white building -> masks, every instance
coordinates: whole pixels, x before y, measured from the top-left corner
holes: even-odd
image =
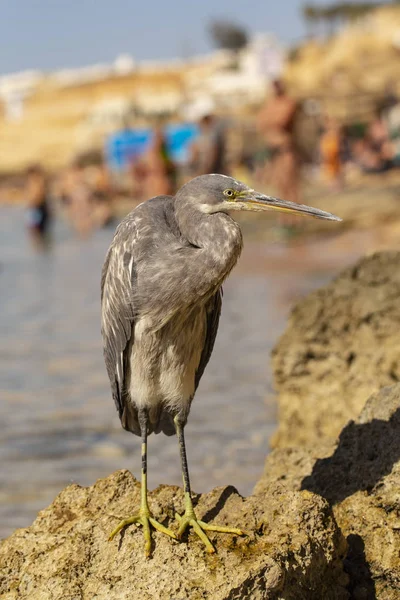
[[[5,112],[5,118],[8,120],[18,120],[22,119],[24,111],[24,102],[34,91],[43,78],[43,75],[40,71],[30,70],[6,75],[0,77],[0,98],[4,104]]]
[[[272,35],[258,35],[237,55],[226,52],[224,61],[221,61],[221,53],[213,71],[204,77],[198,78],[195,71],[188,79],[187,102],[184,111],[186,115],[193,115],[204,111],[204,106],[211,102],[214,110],[236,108],[244,105],[260,103],[267,92],[270,82],[282,73],[285,56],[284,50]]]

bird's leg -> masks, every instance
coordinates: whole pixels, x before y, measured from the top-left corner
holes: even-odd
[[[134,523],[142,525],[145,539],[145,553],[148,558],[151,553],[151,539],[150,526],[171,537],[176,539],[176,535],[170,530],[154,519],[149,508],[147,496],[147,422],[148,418],[146,410],[140,409],[138,415],[141,432],[142,444],[142,460],[141,483],[141,502],[139,512],[133,516],[125,519],[113,530],[108,539],[112,540],[117,533],[122,529],[127,526]]]
[[[208,537],[205,531],[214,531],[224,533],[229,533],[237,535],[243,535],[243,532],[239,529],[220,526],[209,524],[197,519],[195,514],[191,496],[191,490],[186,451],[184,435],[184,428],[177,415],[174,420],[177,435],[179,444],[181,461],[185,502],[185,512],[183,516],[176,514],[176,517],[179,523],[179,527],[177,535],[179,540],[187,528],[191,527],[206,546],[207,552],[214,553],[215,549]]]

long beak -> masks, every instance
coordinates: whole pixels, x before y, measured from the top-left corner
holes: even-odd
[[[325,211],[305,205],[283,200],[254,192],[245,197],[243,196],[243,201],[248,205],[250,210],[274,210],[282,212],[301,214],[308,215],[316,218],[334,221],[343,221],[340,217]]]

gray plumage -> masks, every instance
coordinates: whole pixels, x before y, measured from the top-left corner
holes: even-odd
[[[192,398],[211,355],[217,331],[221,307],[221,284],[234,265],[241,251],[242,241],[239,226],[226,213],[206,214],[196,209],[205,193],[199,193],[157,197],[141,204],[120,223],[106,258],[102,274],[102,329],[105,361],[117,410],[124,428],[140,436],[137,408],[144,405],[149,409],[149,432],[174,433],[173,418],[178,411],[186,422]],[[210,254],[209,243],[215,248]]]
[[[102,328],[105,361],[113,396],[123,427],[139,436],[138,409],[145,408],[148,413],[148,432],[174,434],[174,416],[185,425],[193,397],[213,350],[221,310],[222,284],[236,263],[242,248],[242,236],[239,226],[227,213],[231,210],[261,210],[267,208],[295,211],[335,220],[334,215],[255,193],[242,183],[222,175],[206,175],[195,178],[181,188],[174,197],[160,196],[140,204],[119,225],[105,260],[101,278]]]

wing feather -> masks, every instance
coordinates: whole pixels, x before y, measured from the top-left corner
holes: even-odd
[[[199,384],[200,380],[209,361],[212,353],[218,328],[222,304],[222,287],[211,298],[206,305],[207,313],[207,324],[206,337],[200,361],[195,378],[195,391]]]
[[[106,256],[101,275],[101,295],[103,348],[105,363],[110,381],[113,398],[123,426],[136,433],[136,420],[126,386],[127,371],[129,367],[129,355],[134,339],[135,310],[133,301],[136,276],[133,247],[136,239],[136,227],[134,221],[130,220],[121,223],[117,230],[112,243]]]

